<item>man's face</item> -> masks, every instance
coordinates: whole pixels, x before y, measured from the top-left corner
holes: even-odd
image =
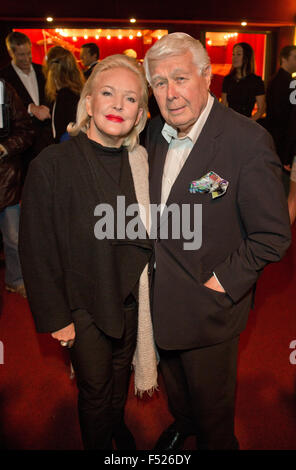
[[[90,51],[86,46],[85,48],[81,48],[80,53],[80,58],[84,66],[87,67],[92,63],[96,61],[96,55],[92,55],[91,56]]]
[[[291,51],[289,56],[288,59],[284,59],[286,60],[287,69],[291,74],[295,72],[296,72],[296,50],[292,50],[294,51]]]
[[[186,135],[190,130],[197,120],[207,103],[208,97],[208,91],[210,83],[210,67],[203,75],[199,75],[198,67],[193,61],[192,53],[188,50],[186,54],[170,56],[165,59],[152,61],[150,65],[150,73],[152,81],[152,86],[154,94],[163,117],[168,124],[177,129],[179,137]]]
[[[243,49],[241,46],[237,45],[238,46],[233,47],[232,58],[232,64],[234,68],[238,68],[242,67],[243,63]]]
[[[10,53],[13,63],[23,71],[24,73],[29,74],[31,66],[32,60],[31,45],[27,43],[19,45],[16,45],[13,52],[11,49]]]

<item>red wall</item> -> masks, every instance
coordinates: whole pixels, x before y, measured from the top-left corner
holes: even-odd
[[[132,40],[126,37],[119,39],[116,37],[112,37],[109,41],[107,38],[103,37],[97,40],[93,37],[89,37],[87,40],[82,37],[78,37],[76,42],[71,38],[66,38],[59,35],[53,30],[47,29],[46,32],[50,33],[50,35],[64,41],[66,45],[74,54],[79,61],[79,53],[81,45],[88,42],[93,42],[99,45],[100,51],[100,58],[102,59],[109,55],[119,53],[123,53],[124,50],[128,49],[132,49],[136,51],[139,60],[144,58],[146,52],[156,40],[154,38],[152,44],[147,45],[143,43],[143,38],[134,37]],[[42,64],[44,59],[45,53],[44,43],[42,43],[44,37],[41,29],[14,29],[17,31],[21,31],[29,37],[32,43],[32,56],[33,62]],[[47,44],[47,48],[53,47],[51,46],[55,44]],[[64,46],[63,41],[60,45]]]
[[[206,43],[206,47],[211,60],[213,72],[211,87],[212,92],[219,98],[220,98],[222,90],[222,84],[224,76],[228,73],[231,67],[233,46],[240,42],[245,42],[251,45],[254,51],[255,59],[255,73],[263,78],[264,66],[265,42],[265,34],[256,34],[240,33],[234,38],[229,38],[226,46],[211,46]],[[230,67],[224,68],[223,72],[219,72],[219,67],[215,64],[229,64]]]

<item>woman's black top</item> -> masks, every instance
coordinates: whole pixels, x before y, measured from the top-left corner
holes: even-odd
[[[97,158],[111,177],[115,180],[118,185],[120,181],[121,168],[123,152],[126,151],[126,147],[122,146],[118,148],[106,147],[90,139],[89,139],[93,147],[95,154]]]
[[[120,182],[121,168],[123,156],[123,153],[127,151],[126,147],[122,146],[118,148],[105,147],[98,143],[90,139],[89,140],[94,150],[95,155],[97,159],[96,161],[100,163],[117,184],[121,183]],[[129,307],[135,305],[136,299],[135,301],[136,295],[130,293],[125,300],[124,305],[125,307]],[[138,283],[135,290],[136,292],[138,288]]]
[[[260,77],[252,73],[238,80],[234,74],[229,74],[224,78],[223,83],[222,92],[227,94],[227,99],[229,107],[233,109],[239,113],[251,118],[252,113],[256,100],[256,96],[264,95],[265,93],[264,83]]]

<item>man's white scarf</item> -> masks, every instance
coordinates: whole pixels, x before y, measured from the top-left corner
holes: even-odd
[[[138,322],[137,345],[133,360],[133,364],[135,375],[135,394],[142,396],[146,391],[150,396],[158,386],[157,381],[157,364],[156,349],[154,341],[151,317],[150,306],[148,271],[148,263],[142,273],[139,282],[139,297]],[[147,154],[146,150],[141,146],[137,146],[132,152],[129,152],[129,161],[133,178],[136,196],[140,209],[140,216],[148,235],[150,232],[150,207],[149,188],[148,173],[149,175]],[[141,211],[141,207],[146,210]]]

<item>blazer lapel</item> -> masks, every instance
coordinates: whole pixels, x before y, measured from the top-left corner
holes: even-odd
[[[168,150],[168,143],[162,135],[160,129],[160,134],[159,138],[155,147],[156,149],[154,154],[155,156],[154,160],[150,166],[150,198],[151,204],[159,205],[161,202],[161,197],[162,181],[164,168],[166,157]]]
[[[32,99],[26,88],[16,72],[11,64],[10,65],[10,73],[12,77],[13,83],[14,81],[13,85],[19,95],[22,99],[24,101],[28,103],[32,102]]]
[[[44,103],[44,98],[45,100],[44,94],[44,90],[45,82],[42,73],[38,67],[34,64],[32,63],[33,68],[34,68],[37,80],[39,96],[39,103],[40,105]]]
[[[208,118],[203,128],[201,133],[191,151],[182,169],[176,179],[172,187],[166,204],[168,206],[175,201],[182,201],[184,198],[184,191],[188,192],[191,181],[201,178],[205,174],[212,169],[211,164],[216,154],[217,137],[222,133],[221,120],[219,117],[221,108],[219,108],[221,105],[215,100]],[[161,224],[167,219],[167,213],[163,213],[161,220]]]
[[[184,191],[188,192],[191,182],[200,178],[213,169],[211,165],[215,157],[216,153],[217,135],[214,135],[209,132],[206,132],[202,135],[201,135],[191,151],[187,159],[172,188],[167,201],[167,205],[174,201],[182,200],[183,198]]]

